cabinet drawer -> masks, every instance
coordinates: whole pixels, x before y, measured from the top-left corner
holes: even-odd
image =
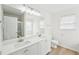
[[[39,46],[36,44],[35,44],[33,45],[32,45],[28,47],[22,49],[12,53],[9,55],[37,55],[38,53],[37,49],[38,51],[37,47]]]
[[[37,55],[39,51],[38,50],[38,44],[33,44],[33,45],[27,48],[25,48],[24,54],[27,55]]]
[[[11,55],[24,55],[26,51],[28,54],[28,49],[24,48],[22,49],[17,51],[10,54]]]

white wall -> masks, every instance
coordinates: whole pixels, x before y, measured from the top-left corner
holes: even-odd
[[[78,48],[79,44],[79,9],[77,8],[72,8],[74,9],[70,9],[62,11],[61,11],[58,13],[56,13],[52,14],[51,18],[52,16],[52,35],[54,38],[55,39],[60,41],[58,42],[62,43],[60,45],[64,46],[73,50],[79,51],[79,46]],[[76,27],[74,30],[73,29],[69,30],[62,30],[58,27],[60,27],[60,21],[62,16],[66,16],[64,15],[76,15],[76,20],[75,18],[76,24],[75,23]]]
[[[44,17],[46,18],[44,18],[45,22],[45,35],[48,42],[47,44],[49,48],[50,46],[51,48],[51,44],[52,34],[52,28],[51,24],[52,24],[51,18],[49,13],[45,13]]]

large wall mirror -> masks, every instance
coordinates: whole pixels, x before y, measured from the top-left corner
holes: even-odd
[[[31,15],[27,14],[27,17],[25,21],[24,20],[25,24],[25,32],[24,32],[26,37],[36,36],[40,34],[40,17],[35,15]]]
[[[18,38],[23,37],[24,37],[24,15],[21,11],[16,9],[17,8],[13,8],[9,6],[2,5],[3,15],[3,40],[9,40]]]
[[[44,21],[40,21],[41,19],[41,17],[39,16],[28,14],[25,10],[24,12],[16,8],[13,8],[16,6],[13,7],[9,5],[2,5],[3,15],[3,27],[2,25],[3,29],[3,40],[8,40],[20,38],[25,37],[30,37],[34,35],[39,35],[41,31],[43,34],[44,30]],[[19,8],[19,5],[18,6]]]

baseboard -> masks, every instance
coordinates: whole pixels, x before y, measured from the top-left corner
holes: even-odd
[[[73,48],[60,44],[57,46],[60,46],[64,48],[66,48],[75,52],[78,52],[79,54],[79,50],[77,50]]]

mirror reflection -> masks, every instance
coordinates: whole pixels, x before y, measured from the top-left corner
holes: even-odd
[[[12,39],[19,38],[24,36],[24,17],[23,19],[24,15],[23,13],[21,14],[22,13],[17,14],[17,11],[15,8],[13,12],[13,9],[10,7],[6,7],[5,9],[5,6],[3,6],[3,40],[7,40]],[[12,12],[11,10],[7,10],[6,8],[12,9]],[[16,13],[12,13],[15,12],[16,12]]]

